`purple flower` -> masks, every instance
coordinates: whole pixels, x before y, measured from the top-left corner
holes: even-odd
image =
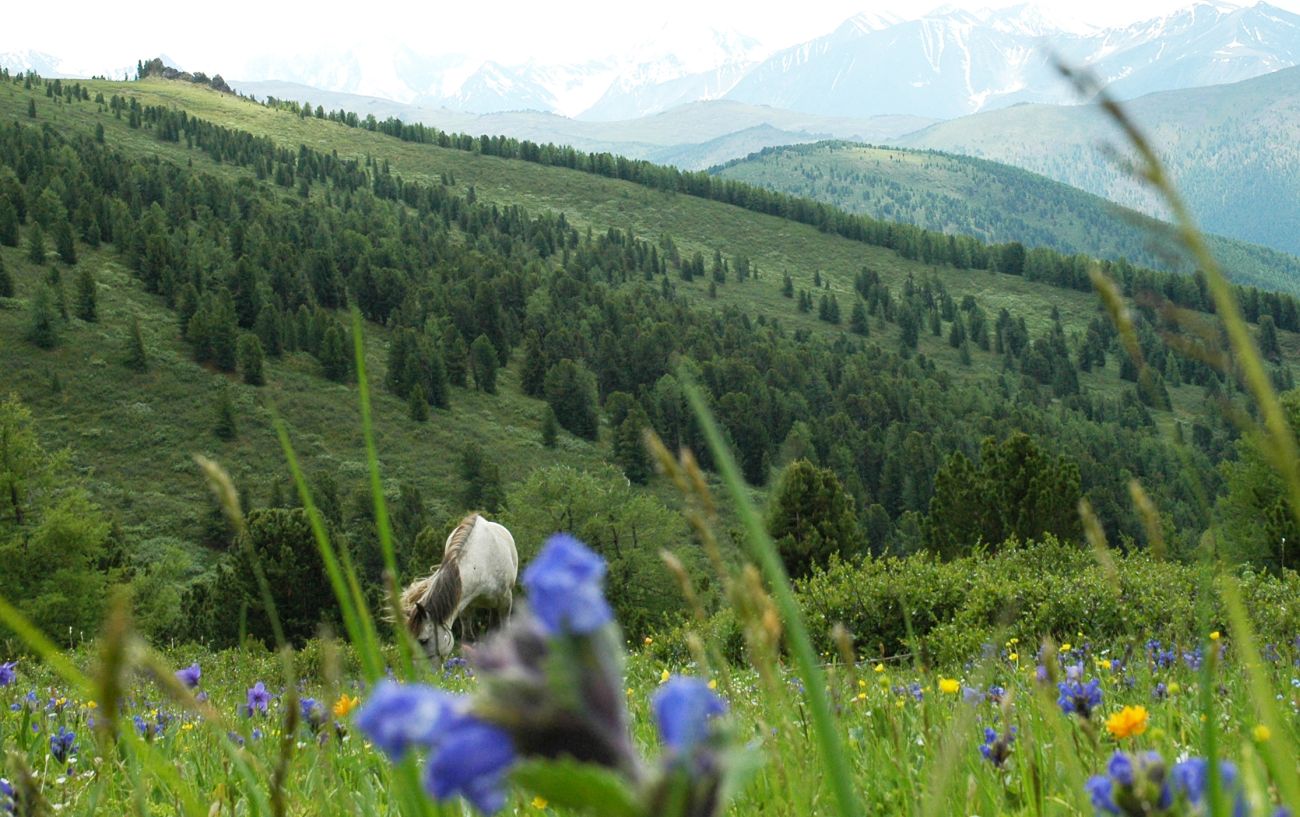
[[[190,666],[179,670],[175,672],[175,677],[189,689],[194,689],[199,685],[201,676],[201,670],[199,664],[196,662]]]
[[[13,661],[0,664],[0,687],[5,687],[11,685],[16,679],[16,661]]]
[[[1167,686],[1164,682],[1160,682],[1153,688],[1152,697],[1156,700],[1164,700],[1168,695],[1168,690]]]
[[[435,750],[426,768],[425,789],[438,800],[445,800],[456,795],[462,796],[484,814],[493,814],[505,805],[504,776],[517,759],[511,740],[506,732],[469,714],[449,710],[439,726],[435,742]]]
[[[656,691],[652,704],[660,735],[669,750],[678,754],[690,754],[694,748],[707,738],[711,719],[726,713],[726,704],[708,686],[704,679],[674,676]]]
[[[1081,684],[1078,680],[1061,682],[1058,686],[1059,691],[1058,704],[1066,715],[1077,714],[1085,718],[1090,717],[1092,711],[1102,704],[1102,696],[1099,679],[1094,678],[1085,684]]]
[[[269,703],[272,695],[267,691],[263,683],[259,681],[247,691],[247,702],[244,708],[244,715],[251,716],[255,710],[264,714],[267,712]]]
[[[1203,758],[1190,758],[1175,765],[1171,774],[1175,789],[1185,795],[1189,804],[1195,806],[1202,802],[1209,789],[1209,763]],[[1243,791],[1238,784],[1238,776],[1236,766],[1228,761],[1220,761],[1219,771],[1222,790],[1232,798],[1232,817],[1246,817],[1248,810]]]
[[[54,758],[61,764],[67,762],[70,755],[76,753],[77,749],[75,742],[75,733],[61,725],[57,733],[50,736],[50,751]]]
[[[10,814],[15,813],[15,791],[11,783],[5,778],[0,777],[0,811]]]
[[[425,685],[404,685],[385,679],[376,685],[370,697],[357,713],[354,723],[371,741],[394,760],[400,760],[411,746],[430,746],[452,708],[456,699],[449,694]]]
[[[567,534],[555,534],[549,538],[538,555],[524,572],[523,581],[532,610],[550,636],[565,633],[577,635],[589,634],[601,628],[613,618],[612,611],[603,595],[602,583],[606,568],[603,560],[575,538]]]
[[[310,697],[300,698],[299,705],[301,718],[314,730],[318,729],[325,723],[325,710],[321,703],[315,699]]]

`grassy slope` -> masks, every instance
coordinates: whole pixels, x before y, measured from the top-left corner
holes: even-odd
[[[240,479],[264,489],[266,475],[284,474],[283,461],[269,426],[273,406],[286,418],[310,471],[334,473],[344,494],[364,476],[355,390],[324,381],[305,356],[269,364],[270,385],[259,391],[231,381],[240,407],[241,439],[225,445],[212,436],[211,396],[221,376],[193,365],[174,327],[174,314],[142,290],[108,251],[82,255],[99,280],[102,320],[98,325],[74,324],[60,350],[42,353],[20,340],[28,319],[22,303],[42,271],[30,268],[17,249],[1,248],[7,266],[17,274],[20,298],[0,311],[0,369],[9,373],[4,381],[35,409],[46,440],[71,443],[78,466],[91,471],[98,499],[120,509],[140,535],[189,535],[196,526],[177,524],[203,508],[203,489],[188,458],[195,452],[217,456]],[[404,142],[326,121],[306,120],[193,86],[150,79],[142,83],[92,83],[91,91],[138,95],[142,103],[175,105],[211,121],[264,134],[291,148],[301,143],[345,156],[385,158],[404,177],[431,181],[450,171],[461,188],[472,184],[481,200],[563,211],[578,227],[632,229],[644,236],[672,235],[682,250],[748,255],[758,263],[761,279],[719,287],[718,304],[733,303],[753,314],[777,315],[788,328],[838,333],[810,315],[800,315],[780,293],[781,272],[789,271],[799,287],[811,288],[814,271],[820,271],[847,307],[854,273],[867,264],[897,288],[908,274],[928,274],[931,268],[899,258],[894,252],[823,234],[810,227],[716,203],[571,171]],[[495,398],[455,389],[452,408],[421,427],[407,419],[405,404],[380,390],[375,395],[379,448],[386,478],[415,482],[428,500],[454,510],[455,456],[466,439],[479,439],[502,465],[507,485],[540,466],[560,462],[587,468],[601,460],[601,450],[567,437],[556,452],[541,448],[536,428],[541,404],[518,394],[516,373],[508,371]],[[1046,329],[1052,307],[1058,307],[1069,332],[1079,331],[1098,312],[1094,297],[990,272],[938,269],[955,298],[971,293],[993,315],[1002,305],[1026,318],[1034,335]],[[88,132],[103,122],[109,143],[229,175],[245,171],[211,163],[203,154],[157,140],[86,103],[59,106],[40,97],[38,121]],[[132,314],[141,318],[155,367],[148,375],[132,376],[113,362]],[[1000,370],[1000,358],[975,350],[975,367],[964,369],[944,340],[922,333],[921,350],[960,378],[988,376]],[[25,120],[26,95],[18,85],[0,84],[0,121]],[[1081,376],[1084,387],[1114,394],[1122,387],[1113,358],[1107,370]],[[384,331],[367,326],[372,383],[383,377]],[[1200,390],[1185,386],[1171,391],[1178,410],[1193,412],[1200,404]],[[871,342],[896,348],[898,327],[875,322]],[[1289,355],[1300,346],[1293,335],[1280,333]],[[704,299],[703,283],[677,284]],[[55,371],[63,385],[58,394],[49,385]],[[65,285],[71,293],[72,273],[64,271]]]
[[[1234,84],[1151,94],[1123,104],[1133,119],[1145,129],[1168,163],[1173,177],[1208,231],[1300,254],[1300,150],[1300,68],[1290,68]],[[952,120],[892,141],[902,146],[933,149],[976,156],[1017,165],[1134,208],[1158,214],[1149,191],[1126,173],[1103,146],[1116,143],[1117,131],[1093,106],[1021,105]]]
[[[1009,165],[963,156],[836,142],[773,149],[726,165],[717,172],[721,176],[833,204],[847,211],[911,223],[930,229],[967,234],[992,242],[1020,241],[1025,244],[1113,259],[1123,258],[1148,266],[1164,267],[1169,259],[1183,260],[1182,255],[1162,241],[1148,218],[1117,206],[1100,197]],[[1300,259],[1263,247],[1212,236],[1215,251],[1230,264],[1230,273],[1241,282],[1300,291]]]

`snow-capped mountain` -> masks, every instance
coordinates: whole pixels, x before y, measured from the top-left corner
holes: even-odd
[[[853,116],[898,113],[947,118],[1022,102],[1076,102],[1071,89],[1060,79],[1052,64],[1053,53],[1072,64],[1090,66],[1123,98],[1157,91],[1237,81],[1300,63],[1300,17],[1262,2],[1248,8],[1203,1],[1177,12],[1121,28],[1102,30],[1045,17],[1035,6],[1023,5],[997,11],[938,10],[920,18],[887,25],[877,20],[850,19],[827,36],[778,52],[748,73],[727,96],[736,100],[828,115]]]

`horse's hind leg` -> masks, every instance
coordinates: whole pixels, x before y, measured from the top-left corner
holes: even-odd
[[[498,629],[504,627],[509,620],[512,612],[512,607],[513,601],[511,592],[507,591],[502,602],[497,607],[495,611],[497,620],[496,625]]]

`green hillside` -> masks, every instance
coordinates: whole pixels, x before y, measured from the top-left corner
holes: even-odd
[[[840,142],[821,142],[817,144],[770,148],[714,169],[715,175],[829,203],[845,210],[887,220],[900,221],[943,232],[968,234],[990,243],[1017,241],[1025,245],[1112,259],[1125,258],[1134,263],[1157,268],[1183,270],[1189,265],[1169,239],[1168,228],[1137,212],[1121,208],[1100,197],[1007,164],[932,151],[916,151]],[[1211,246],[1233,279],[1290,292],[1300,292],[1300,260],[1282,252],[1212,235]]]
[[[1300,68],[1288,68],[1238,83],[1152,94],[1123,103],[1126,111],[1148,133],[1203,228],[1209,232],[1300,254],[1300,186]],[[1094,106],[1021,105],[941,123],[893,141],[902,146],[964,154],[1015,165],[1128,206],[1159,216],[1149,190],[1129,175],[1106,147],[1114,147],[1118,131]]]
[[[11,78],[0,84],[0,204],[18,215],[0,259],[17,286],[0,311],[0,365],[50,450],[64,445],[129,554],[184,552],[194,574],[229,546],[190,459],[199,452],[228,465],[250,508],[288,504],[283,461],[269,424],[274,412],[283,417],[314,481],[335,497],[333,518],[378,582],[365,482],[347,307],[363,315],[381,464],[399,525],[402,564],[430,562],[447,522],[472,506],[497,504],[495,489],[466,496],[466,481],[502,484],[506,518],[527,554],[548,529],[574,527],[613,560],[617,580],[642,593],[619,617],[636,633],[676,606],[654,553],[686,539],[680,520],[659,512],[674,490],[651,475],[638,441],[644,426],[708,459],[677,376],[685,369],[705,390],[760,497],[782,464],[804,457],[833,472],[851,498],[852,535],[841,552],[967,551],[973,544],[1050,532],[1076,537],[1075,498],[1087,495],[1113,536],[1140,542],[1142,527],[1129,502],[1129,477],[1194,473],[1213,494],[1220,483],[1212,463],[1232,455],[1236,432],[1210,397],[1236,400],[1236,384],[1202,361],[1167,353],[1153,311],[1135,313],[1146,368],[1130,365],[1088,286],[1086,260],[872,222],[743,186],[705,187],[707,177],[527,145],[442,135],[443,147],[171,81],[56,83]],[[1054,497],[984,497],[982,505],[1011,508],[1019,518],[932,522],[973,461],[987,470],[968,484],[1000,484],[988,467],[1021,460]],[[1300,338],[1295,299],[1242,289],[1246,313],[1277,341],[1275,381],[1288,385]],[[1197,540],[1209,517],[1185,479],[1147,481],[1178,553]],[[1129,295],[1155,291],[1188,308],[1206,303],[1195,278],[1143,271],[1124,262],[1105,265]],[[133,318],[140,321],[150,368],[137,374],[122,364]],[[266,350],[266,386],[248,385],[242,350],[255,342]],[[232,395],[238,431],[227,441],[215,435],[221,391]],[[77,318],[81,282],[89,273],[99,305],[95,322]],[[542,445],[541,420],[548,402],[565,428],[555,449]],[[35,325],[51,326],[58,337],[43,349]],[[54,307],[60,286],[71,313],[63,320]],[[233,622],[203,637],[231,640]],[[669,192],[672,178],[696,194]]]

